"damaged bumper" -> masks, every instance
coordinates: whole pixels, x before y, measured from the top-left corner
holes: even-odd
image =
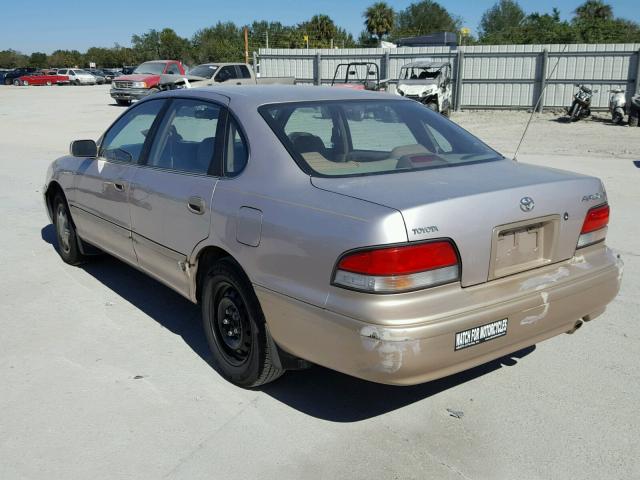
[[[618,293],[622,276],[623,262],[606,246],[599,244],[584,249],[570,260],[467,288],[451,284],[425,291],[396,295],[372,295],[346,291],[331,305],[332,311],[307,304],[256,286],[256,290],[272,336],[283,349],[304,359],[353,376],[381,383],[400,385],[418,384],[456,373],[504,356],[562,333],[571,332],[580,320],[589,321],[601,314]],[[489,340],[459,348],[456,337],[462,332],[476,331],[470,336],[477,335],[478,326],[493,335]]]
[[[133,89],[135,88],[127,89],[118,89],[112,88],[110,91],[110,95],[113,99],[118,100],[125,100],[130,101],[135,100],[139,100],[147,96],[151,93],[149,89]]]

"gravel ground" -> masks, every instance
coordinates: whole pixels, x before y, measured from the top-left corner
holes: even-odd
[[[111,105],[106,86],[88,87],[0,87],[1,218],[0,261],[0,479],[72,479],[167,478],[284,479],[347,478],[416,479],[435,478],[496,479],[637,478],[640,471],[640,418],[637,414],[640,394],[638,312],[640,308],[640,231],[638,216],[640,171],[630,161],[640,158],[640,129],[609,126],[603,116],[573,124],[558,123],[552,114],[534,117],[520,160],[602,176],[608,188],[613,213],[608,243],[620,252],[627,265],[622,291],[604,315],[572,336],[559,336],[515,356],[422,386],[399,388],[371,384],[318,367],[302,372],[292,372],[274,384],[248,392],[224,382],[207,363],[208,352],[200,330],[198,308],[154,281],[109,257],[79,269],[63,264],[53,248],[54,236],[40,198],[47,163],[64,152],[73,138],[96,138],[123,109]],[[528,115],[514,112],[462,112],[452,118],[507,155],[514,151]]]

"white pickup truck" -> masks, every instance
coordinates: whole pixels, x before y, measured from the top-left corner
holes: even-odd
[[[186,77],[191,87],[195,87],[210,86],[218,84],[237,85],[264,84],[295,84],[295,77],[266,77],[257,78],[251,66],[243,63],[206,63],[195,67],[189,71]]]

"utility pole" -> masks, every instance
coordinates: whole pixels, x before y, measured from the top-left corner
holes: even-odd
[[[269,35],[268,30],[265,31],[266,43],[266,47],[268,50],[269,46]]]
[[[244,28],[244,52],[245,64],[249,64],[248,57],[248,28],[246,25]]]

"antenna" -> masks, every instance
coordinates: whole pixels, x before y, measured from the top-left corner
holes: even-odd
[[[521,138],[518,144],[515,152],[513,158],[514,161],[517,161],[517,156],[520,148],[527,133],[530,124],[534,115],[538,109],[539,104],[541,100],[548,85],[547,79],[553,77],[553,76],[561,58],[561,54],[564,53],[568,45],[569,44],[565,44],[563,49],[560,53],[556,62],[551,72],[548,77],[545,77],[545,83],[544,87],[541,91],[539,96],[534,106],[530,116],[528,120]],[[543,75],[546,73],[542,71]]]

